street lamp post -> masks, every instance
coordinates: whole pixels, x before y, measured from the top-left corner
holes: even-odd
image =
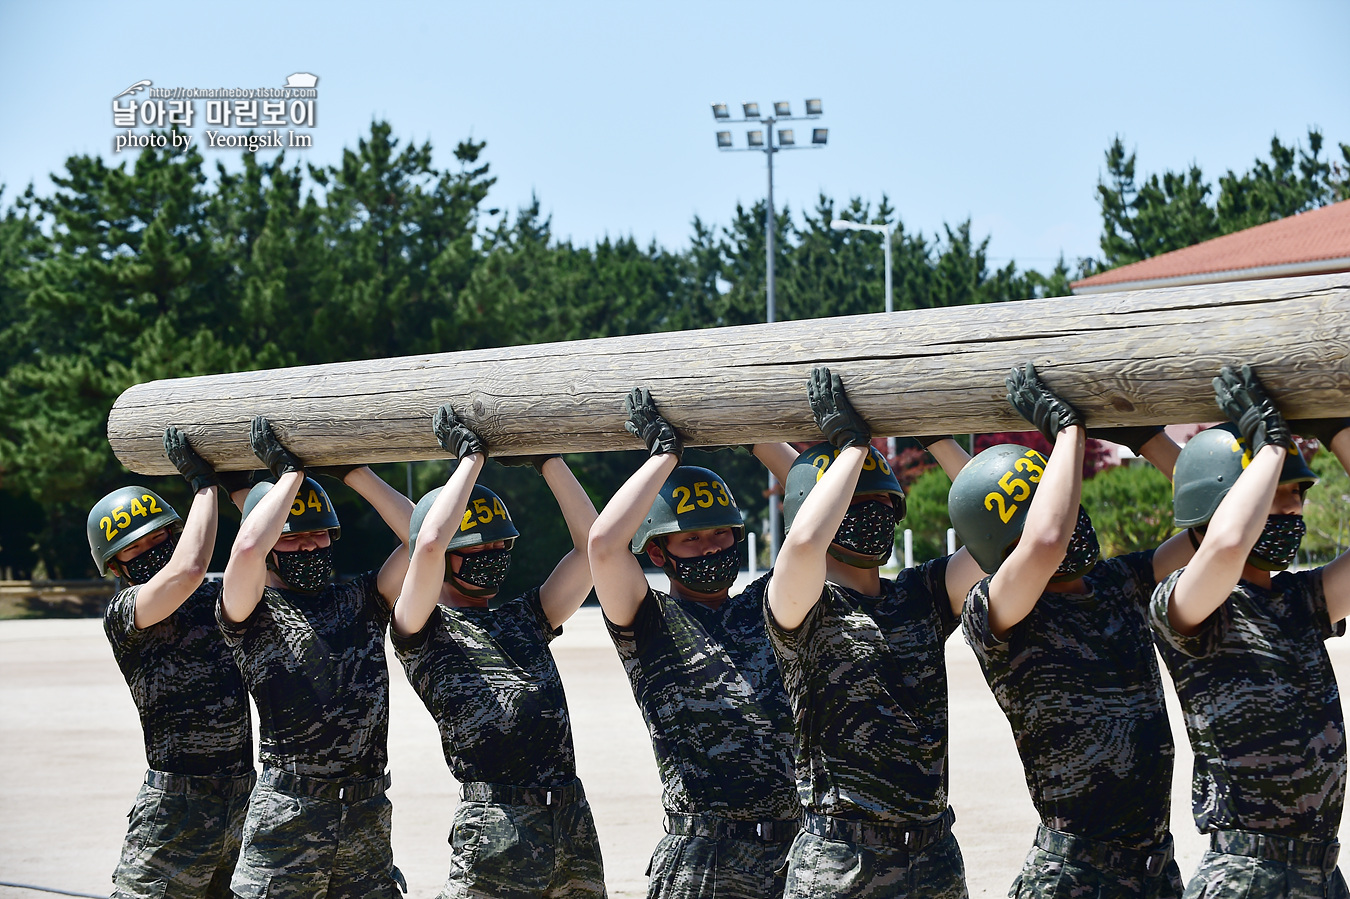
[[[805,116],[792,116],[789,102],[775,101],[773,116],[760,115],[758,102],[742,103],[743,119],[732,119],[726,103],[712,103],[713,118],[720,124],[753,123],[764,127],[746,132],[746,148],[734,147],[731,130],[716,132],[718,150],[725,152],[763,152],[766,156],[768,179],[766,219],[766,322],[773,323],[776,319],[775,292],[775,240],[776,226],[773,193],[773,155],[783,150],[822,149],[828,142],[828,128],[813,128],[811,144],[796,144],[794,129],[774,128],[781,121],[816,120],[822,115],[822,102],[818,99],[807,99]],[[780,547],[779,528],[779,510],[775,500],[778,484],[771,472],[768,477],[769,496],[770,566],[774,564]]]
[[[842,219],[833,219],[830,227],[835,230],[865,231],[882,234],[883,238],[884,268],[884,286],[885,308],[886,313],[893,312],[891,227],[887,224],[872,224],[858,223]]]

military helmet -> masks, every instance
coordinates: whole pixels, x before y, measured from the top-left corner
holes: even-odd
[[[695,466],[678,466],[667,478],[647,515],[639,526],[631,542],[632,553],[641,554],[652,538],[669,534],[723,527],[734,528],[737,542],[744,540],[744,519],[729,488],[721,477],[711,470]]]
[[[1196,434],[1183,448],[1175,464],[1173,476],[1174,494],[1174,520],[1177,527],[1186,528],[1207,523],[1252,458],[1245,441],[1234,424],[1224,423]],[[1281,485],[1295,483],[1314,484],[1318,479],[1296,448],[1287,449],[1279,481]]]
[[[107,494],[92,507],[87,518],[87,534],[92,556],[102,576],[108,574],[108,564],[119,552],[143,537],[167,526],[181,526],[182,520],[174,508],[152,491],[140,486],[127,486]]]
[[[305,476],[283,525],[281,534],[302,533],[327,530],[332,541],[339,540],[341,530],[340,523],[330,498],[320,484],[312,478]],[[244,502],[241,519],[246,519],[260,501],[276,484],[273,480],[268,479],[255,484],[250,490]]]
[[[985,449],[968,462],[955,478],[949,493],[948,513],[958,537],[983,571],[991,575],[996,571],[1013,545],[1020,539],[1028,509],[1047,464],[1045,457],[1035,450],[1016,444],[1002,444]]]
[[[447,545],[447,552],[459,548],[505,541],[507,549],[513,547],[514,541],[519,535],[501,498],[493,490],[475,483],[458,529]],[[428,513],[443,487],[438,487],[428,492],[416,505],[411,515],[409,547],[410,555],[415,548],[417,537]]]
[[[828,443],[820,443],[801,453],[790,468],[784,489],[784,533],[788,532],[805,498],[841,451]],[[906,501],[902,488],[884,457],[876,448],[871,446],[854,490],[854,496],[874,494],[887,494],[891,496],[897,522],[904,519],[906,512]]]

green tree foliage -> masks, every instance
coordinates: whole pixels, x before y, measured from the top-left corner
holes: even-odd
[[[1132,552],[1154,549],[1174,533],[1172,509],[1172,490],[1170,480],[1153,466],[1143,463],[1105,468],[1083,484],[1082,505],[1088,511],[1099,539],[1103,556],[1109,558]]]
[[[1135,262],[1350,197],[1350,144],[1339,144],[1342,161],[1336,163],[1323,156],[1324,137],[1316,128],[1309,128],[1307,151],[1301,145],[1287,146],[1273,136],[1269,160],[1257,159],[1249,172],[1239,175],[1230,171],[1220,177],[1217,198],[1195,162],[1184,172],[1167,171],[1142,178],[1136,176],[1136,152],[1126,152],[1123,140],[1118,135],[1105,152],[1106,172],[1096,187],[1103,224],[1101,243],[1102,261],[1084,260],[1084,275]]]
[[[1330,451],[1317,451],[1310,464],[1320,481],[1307,492],[1303,514],[1308,531],[1301,546],[1299,560],[1301,564],[1322,565],[1330,561],[1350,547],[1350,492],[1350,476]]]
[[[908,489],[906,498],[907,512],[905,519],[898,527],[902,530],[908,527],[912,532],[912,543],[913,557],[916,563],[942,557],[947,554],[947,530],[952,527],[947,508],[947,499],[952,482],[940,468],[934,467],[918,477]]]

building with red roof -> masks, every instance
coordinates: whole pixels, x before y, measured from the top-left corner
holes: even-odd
[[[1074,295],[1153,288],[1343,272],[1350,271],[1350,199],[1237,232],[1071,282]]]

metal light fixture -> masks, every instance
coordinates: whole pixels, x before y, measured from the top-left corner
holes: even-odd
[[[712,104],[712,109],[715,120],[724,120],[729,119],[729,112],[727,104],[723,103]]]
[[[759,108],[757,102],[747,102],[742,104],[743,108],[744,118],[749,119],[756,119],[760,118]]]
[[[805,102],[807,116],[817,116],[822,115],[822,101],[819,99],[807,99]]]
[[[732,147],[732,135],[730,131],[716,131],[717,145],[719,149]]]
[[[785,118],[791,116],[790,105],[788,101],[774,101],[774,113],[776,117]]]
[[[778,141],[780,146],[794,146],[795,142],[793,129],[778,129],[777,133]]]
[[[827,143],[828,135],[828,128],[817,128],[812,130],[812,144],[819,145],[824,145]]]
[[[764,132],[760,130],[747,131],[747,139],[749,147],[759,148],[764,146]]]

